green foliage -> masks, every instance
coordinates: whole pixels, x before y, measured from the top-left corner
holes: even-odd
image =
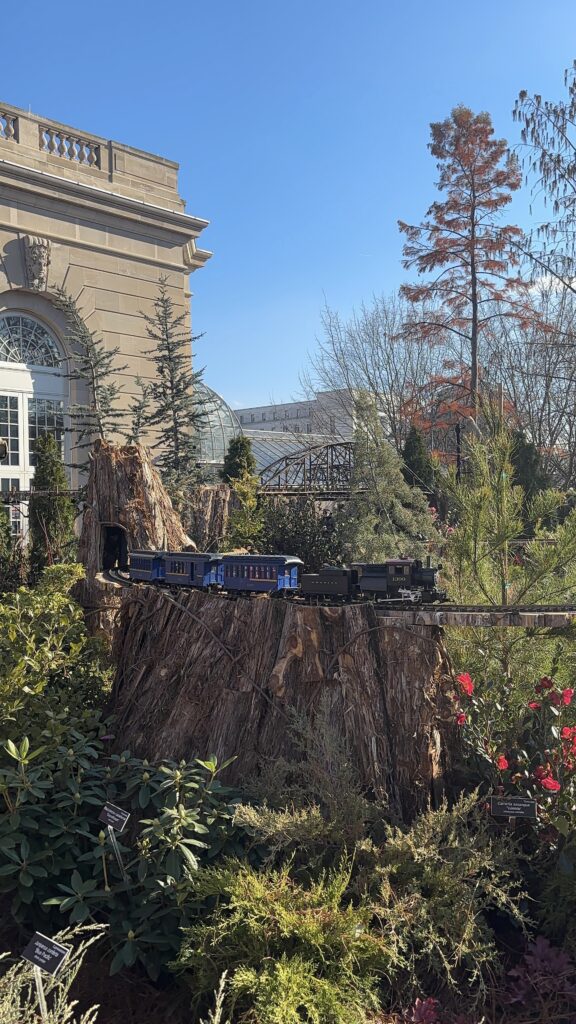
[[[194,765],[166,761],[154,766],[127,753],[106,757],[104,728],[97,713],[66,716],[65,723],[52,711],[38,737],[39,747],[30,746],[28,738],[6,740],[0,766],[0,796],[5,807],[0,817],[0,848],[4,862],[0,867],[0,891],[12,894],[11,914],[17,921],[48,931],[63,914],[72,925],[96,919],[107,921],[113,953],[111,973],[140,962],[152,978],[157,978],[163,966],[178,953],[181,927],[188,922],[191,909],[180,899],[180,886],[204,859],[214,856],[231,843],[232,823],[231,792],[219,785],[217,763],[197,761]],[[97,817],[107,800],[131,812],[132,827],[117,839],[127,874],[123,877],[108,836]]]
[[[522,488],[514,484],[513,438],[505,432],[499,432],[489,438],[469,440],[467,472],[460,485],[452,478],[449,484],[458,520],[444,551],[444,571],[450,595],[457,602],[492,605],[528,605],[570,603],[576,590],[576,513],[572,510],[560,525],[548,526],[563,504],[563,495],[555,490],[540,491],[528,500]],[[457,664],[485,678],[512,678],[520,681],[524,675],[545,674],[553,671],[553,661],[573,648],[568,635],[562,640],[541,632],[509,629],[451,631],[449,635],[452,655]]]
[[[399,952],[410,965],[401,980],[403,998],[443,987],[459,990],[465,985],[471,1001],[481,1003],[487,982],[500,966],[494,933],[486,917],[487,911],[497,911],[521,928],[525,919],[520,908],[522,892],[517,865],[517,851],[510,836],[498,836],[478,802],[477,794],[462,798],[451,808],[444,806],[419,817],[409,829],[389,828],[385,844],[375,855],[376,862],[371,887],[378,884],[374,897],[374,912],[384,935],[390,930],[398,937]]]
[[[385,437],[381,422],[375,409],[369,405],[359,409],[360,424],[357,429],[351,499],[345,503],[337,518],[347,556],[349,561],[363,560],[376,562],[408,553],[415,558],[429,551],[428,543],[436,534],[426,500],[420,489],[408,486],[403,476],[401,461]]]
[[[190,898],[195,902],[215,901],[212,913],[186,930],[176,970],[184,972],[196,1001],[211,993],[224,969],[230,973],[230,988],[227,1001],[230,1009],[256,1024],[277,1024],[304,1020],[325,1024],[365,1024],[367,1011],[377,1008],[375,982],[398,967],[395,935],[375,935],[370,928],[372,913],[365,899],[353,904],[347,896],[351,869],[346,862],[305,886],[292,880],[289,864],[275,871],[258,871],[241,862],[229,861],[217,867],[202,870],[189,880]]]
[[[268,553],[291,554],[300,557],[309,571],[316,572],[325,564],[341,564],[343,557],[343,548],[336,518],[327,510],[321,510],[314,498],[307,495],[293,499],[266,499],[263,504],[263,525],[259,541],[260,549]]]
[[[127,444],[138,444],[142,442],[142,436],[145,431],[149,408],[151,385],[146,383],[138,374],[135,379],[135,384],[138,389],[138,393],[133,396],[129,411],[130,415],[130,427],[126,435]]]
[[[156,428],[156,439],[152,446],[160,452],[158,461],[168,486],[177,490],[187,486],[197,478],[198,444],[197,432],[204,418],[204,402],[194,395],[195,388],[202,378],[202,371],[193,372],[191,346],[193,340],[187,326],[187,311],[178,313],[170,296],[166,279],[162,278],[159,285],[159,292],[154,304],[154,315],[144,314],[148,336],[155,346],[145,354],[151,357],[155,373],[149,385],[149,413],[146,419],[146,426]]]
[[[242,476],[231,481],[235,498],[235,503],[229,518],[228,532],[223,542],[224,549],[231,549],[244,548],[252,550],[257,546],[263,525],[263,513],[259,503],[258,496],[259,481],[257,477],[245,472]]]
[[[87,404],[77,404],[68,410],[78,441],[78,448],[85,449],[91,445],[95,437],[105,438],[118,431],[125,414],[117,407],[122,388],[113,378],[126,369],[126,365],[116,366],[115,362],[120,350],[119,346],[108,348],[95,332],[90,331],[80,312],[75,300],[61,287],[56,289],[54,303],[63,312],[67,326],[66,343],[74,355],[74,369],[71,375],[73,379],[83,382],[89,396]]]
[[[411,487],[418,487],[426,493],[430,493],[434,488],[434,466],[426,445],[423,433],[411,424],[402,453],[403,469],[403,477]]]
[[[34,488],[39,491],[45,490],[52,493],[45,495],[32,495],[29,505],[29,524],[31,547],[31,565],[33,573],[37,573],[49,565],[70,560],[75,543],[73,530],[75,515],[73,503],[66,495],[56,496],[55,491],[66,491],[69,486],[57,440],[50,434],[38,437],[35,445],[36,465],[34,476]]]
[[[246,474],[254,476],[256,472],[256,460],[253,454],[250,439],[244,435],[240,434],[230,440],[224,461],[221,477],[224,482],[230,483]]]
[[[530,502],[538,492],[551,488],[551,481],[542,468],[542,460],[539,450],[533,442],[529,441],[521,430],[514,430],[511,434],[511,462],[513,470],[513,484],[523,488],[526,503]]]
[[[6,728],[4,723],[18,713],[20,726],[27,728],[26,716],[31,706],[31,696],[42,693],[48,686],[59,693],[55,703],[60,702],[62,689],[78,693],[82,702],[86,703],[88,693],[97,694],[107,681],[108,671],[103,662],[101,646],[87,634],[82,611],[69,595],[70,587],[83,576],[83,568],[77,565],[65,566],[47,567],[35,588],[20,588],[0,603],[0,699],[2,703],[2,729]]]
[[[56,940],[73,948],[55,978],[45,974],[43,980],[49,1015],[49,1024],[95,1024],[98,1014],[98,1006],[77,1015],[77,1002],[70,998],[71,989],[82,966],[88,948],[100,938],[101,930],[93,925],[64,930],[53,936]],[[38,997],[32,966],[19,958],[0,979],[0,1024],[37,1024],[39,1018]]]

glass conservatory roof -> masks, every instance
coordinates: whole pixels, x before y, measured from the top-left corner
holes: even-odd
[[[204,421],[200,427],[200,462],[210,465],[221,466],[230,441],[235,436],[241,433],[239,422],[235,414],[222,397],[204,383],[195,384],[195,397],[203,402]]]

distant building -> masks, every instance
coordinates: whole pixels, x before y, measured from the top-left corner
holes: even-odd
[[[354,432],[354,414],[352,398],[347,390],[317,392],[314,399],[238,409],[235,412],[243,432],[281,432],[295,434],[317,434],[346,439],[350,439]]]

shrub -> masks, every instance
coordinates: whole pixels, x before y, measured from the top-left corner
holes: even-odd
[[[523,894],[516,862],[517,855],[513,839],[495,834],[493,825],[478,805],[477,795],[463,797],[453,808],[445,807],[420,816],[410,829],[389,828],[386,843],[379,852],[372,880],[373,908],[382,934],[396,934],[400,953],[408,963],[408,969],[400,978],[403,997],[446,988],[458,991],[464,986],[472,993],[471,1000],[482,1001],[487,979],[501,968],[493,931],[486,914],[497,911],[521,929],[525,923],[521,907]]]
[[[216,762],[179,763],[165,762],[155,766],[127,754],[104,757],[103,727],[96,715],[91,733],[83,734],[72,719],[63,737],[60,733],[61,722],[49,722],[43,747],[32,749],[27,738],[18,743],[8,740],[5,748],[10,764],[0,765],[0,793],[6,810],[0,816],[0,847],[4,862],[0,866],[0,891],[12,894],[11,912],[15,919],[46,931],[64,914],[72,924],[98,919],[108,921],[114,954],[111,971],[140,962],[154,979],[179,949],[181,925],[187,922],[187,909],[179,900],[179,884],[206,858],[216,855],[231,842],[233,810],[230,805],[232,794],[220,786]],[[133,824],[117,840],[127,876],[124,880],[107,835],[97,818],[106,800],[130,810]]]
[[[325,1024],[364,1024],[368,1010],[377,1008],[376,979],[396,973],[401,962],[394,933],[375,933],[371,928],[372,912],[366,900],[351,901],[348,895],[352,866],[346,862],[305,886],[292,879],[289,864],[275,870],[258,871],[242,862],[228,861],[220,866],[199,871],[188,880],[189,899],[196,904],[212,904],[212,912],[187,929],[175,968],[184,974],[197,1003],[211,993],[224,969],[230,974],[227,1008],[255,1024],[278,1024],[305,1020]]]

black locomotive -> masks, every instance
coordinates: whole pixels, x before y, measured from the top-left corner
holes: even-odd
[[[231,595],[261,593],[303,600],[311,603],[368,600],[401,605],[446,601],[446,594],[437,585],[439,567],[433,567],[428,557],[426,566],[420,560],[407,558],[390,560],[380,563],[354,563],[348,567],[324,567],[317,573],[303,573],[303,563],[298,557],[286,555],[225,555],[193,552],[133,551],[129,557],[128,572],[129,580],[222,592]]]

